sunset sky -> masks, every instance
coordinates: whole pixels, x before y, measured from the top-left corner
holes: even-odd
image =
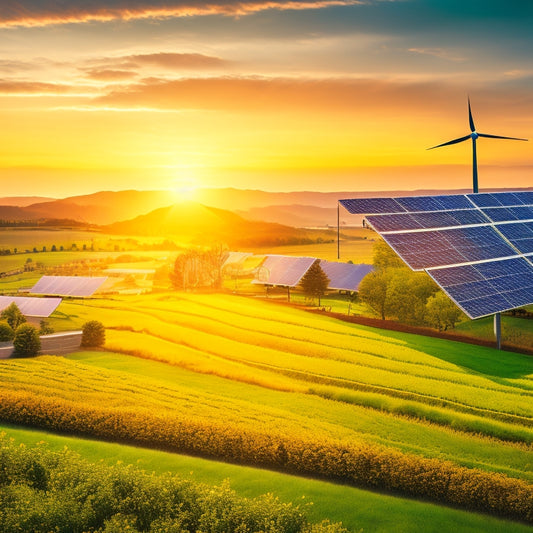
[[[480,187],[533,187],[533,3],[525,1],[391,0],[255,0],[247,2],[228,0],[3,0],[0,5],[0,196],[23,195],[67,196],[105,190],[138,189],[188,189],[196,187],[233,187],[281,191],[296,190],[345,191],[434,188],[467,188],[471,186],[471,142],[427,151],[428,147],[468,134],[467,96],[470,100],[478,132],[528,138],[530,142],[484,139],[478,140]]]

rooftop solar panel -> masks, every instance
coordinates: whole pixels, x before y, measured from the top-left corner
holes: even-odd
[[[316,258],[306,257],[300,257],[276,255],[268,255],[258,271],[258,278],[253,282],[262,284],[293,287],[297,285],[310,267],[316,260]]]
[[[23,315],[28,316],[45,318],[50,316],[60,304],[62,300],[61,298],[41,298],[4,296],[0,296],[0,311],[1,311],[8,307],[11,303],[15,303]]]
[[[333,262],[321,260],[319,264],[329,279],[330,279],[329,288],[336,290],[357,291],[361,281],[369,272],[373,271],[373,266],[366,264],[356,264]]]
[[[30,293],[37,294],[84,297],[93,295],[96,290],[106,281],[107,277],[60,276],[44,276],[30,289]]]

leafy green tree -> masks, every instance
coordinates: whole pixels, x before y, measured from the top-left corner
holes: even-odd
[[[389,313],[387,294],[387,290],[390,277],[391,277],[390,272],[385,269],[378,269],[367,274],[360,283],[358,293],[361,300],[384,320],[386,319]]]
[[[105,329],[104,325],[100,322],[96,320],[92,320],[85,323],[82,327],[82,336],[81,345],[85,347],[99,347],[104,345],[105,341]]]
[[[4,342],[13,340],[14,335],[14,331],[7,321],[0,321],[0,342]]]
[[[441,331],[449,328],[453,329],[457,323],[461,321],[464,316],[462,312],[444,292],[440,291],[428,298],[426,305],[426,319],[429,324]]]
[[[321,298],[326,292],[330,282],[330,280],[320,266],[320,260],[317,259],[306,272],[300,281],[300,285],[305,295],[315,298],[318,298],[318,307],[321,303]]]
[[[408,268],[405,264],[389,245],[383,239],[379,239],[374,243],[373,250],[373,265],[375,269],[400,268]]]
[[[388,283],[387,292],[388,311],[389,315],[395,317],[401,322],[417,325],[425,325],[426,303],[428,298],[437,292],[438,288],[431,278],[425,273],[412,271],[406,268],[389,268],[390,275]]]
[[[0,319],[6,320],[11,327],[14,331],[22,324],[26,322],[26,319],[16,304],[13,302],[0,313]]]
[[[15,331],[13,342],[14,348],[14,355],[17,357],[31,357],[37,355],[41,348],[41,344],[38,332],[36,328],[33,325],[25,323],[20,325]]]

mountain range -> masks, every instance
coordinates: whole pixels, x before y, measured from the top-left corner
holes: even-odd
[[[466,193],[470,190],[431,190],[378,192],[374,191],[362,192],[317,192],[309,191],[287,192],[273,192],[227,188],[205,188],[196,190],[192,194],[167,191],[140,191],[134,190],[116,191],[103,191],[91,194],[58,199],[38,197],[12,197],[0,198],[0,220],[9,221],[36,221],[50,219],[68,219],[95,225],[108,225],[145,215],[159,208],[180,205],[189,200],[211,207],[228,210],[238,214],[246,219],[277,223],[297,227],[337,226],[337,200],[344,198],[350,198],[380,196],[405,196],[456,193]],[[353,216],[340,209],[341,225],[358,223]]]

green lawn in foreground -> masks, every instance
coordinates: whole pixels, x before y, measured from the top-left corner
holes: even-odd
[[[200,482],[216,485],[228,478],[233,489],[243,496],[252,497],[271,492],[284,501],[300,504],[312,502],[307,512],[310,519],[317,522],[325,518],[335,522],[342,521],[345,527],[354,532],[362,530],[366,533],[440,533],[450,531],[461,533],[525,533],[532,530],[529,526],[427,503],[361,490],[355,488],[258,469],[140,448],[70,437],[60,436],[47,432],[26,429],[0,423],[0,429],[19,442],[31,445],[44,440],[52,450],[59,450],[66,446],[91,462],[102,460],[110,464],[120,461],[127,464],[133,464],[145,470],[160,473],[171,471]]]

